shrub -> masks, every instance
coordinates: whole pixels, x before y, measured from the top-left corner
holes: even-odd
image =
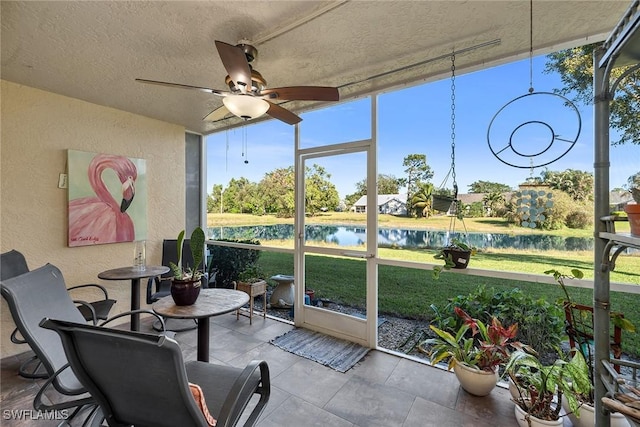
[[[592,217],[589,213],[582,210],[575,210],[568,214],[566,218],[566,227],[574,229],[585,229],[592,225],[593,221]]]
[[[553,195],[552,199],[553,203],[553,206],[545,209],[545,214],[546,218],[542,224],[542,229],[549,230],[557,230],[563,228],[565,224],[567,215],[574,210],[576,203],[567,193],[557,190],[549,190]]]
[[[476,288],[473,293],[466,295],[460,295],[454,298],[444,307],[430,306],[435,312],[434,322],[438,328],[455,331],[461,327],[460,320],[454,313],[454,307],[460,307],[472,317],[489,323],[493,315],[505,325],[518,324],[518,333],[516,340],[529,345],[541,353],[552,351],[561,343],[564,337],[564,314],[559,306],[541,298],[536,300],[526,295],[518,288],[497,292],[492,288],[488,289],[483,285]]]
[[[229,288],[233,287],[232,282],[237,280],[239,274],[248,269],[255,267],[262,251],[249,249],[220,246],[216,245],[211,247],[210,252],[211,258],[209,270],[215,269],[219,270],[216,277],[216,287],[222,287]],[[260,242],[256,240],[243,240],[221,239],[221,241],[260,245]]]

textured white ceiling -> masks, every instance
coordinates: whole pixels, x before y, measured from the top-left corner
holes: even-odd
[[[233,44],[247,38],[258,48],[259,56],[253,65],[266,78],[269,87],[300,85],[339,86],[342,100],[360,94],[438,78],[449,73],[450,62],[447,57],[453,50],[463,51],[456,56],[457,71],[461,73],[528,57],[530,45],[530,2],[525,0],[505,1],[353,1],[311,1],[0,1],[1,26],[1,75],[3,79],[102,105],[185,126],[187,130],[203,134],[237,124],[237,118],[205,123],[202,118],[222,104],[219,97],[201,92],[137,83],[133,79],[140,78],[223,89],[226,74],[214,45],[215,39]],[[559,49],[601,40],[611,31],[629,5],[627,0],[593,1],[533,0],[533,41],[535,54],[548,53]],[[288,102],[282,105],[297,112],[313,107],[313,103]]]

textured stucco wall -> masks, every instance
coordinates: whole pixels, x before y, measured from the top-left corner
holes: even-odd
[[[184,226],[185,172],[185,129],[179,126],[135,115],[1,80],[0,205],[0,248],[2,253],[15,248],[24,254],[31,269],[49,262],[61,269],[68,287],[83,283],[99,283],[107,287],[111,297],[118,300],[113,312],[127,311],[130,303],[130,282],[100,281],[96,275],[103,270],[132,264],[134,242],[71,248],[67,247],[67,189],[58,189],[58,175],[66,171],[67,149],[114,154],[146,159],[148,178],[148,223],[147,262],[157,264],[161,262],[161,243],[163,238],[174,238]],[[14,327],[6,302],[1,300],[1,357],[26,351],[25,346],[12,345],[9,336]],[[144,306],[146,281],[141,286],[141,300]],[[80,299],[91,299],[92,295],[80,294]]]

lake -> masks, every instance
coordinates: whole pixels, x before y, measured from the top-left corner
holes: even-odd
[[[539,234],[516,235],[499,233],[468,233],[466,238],[461,240],[479,249],[492,248],[511,248],[527,250],[545,250],[578,251],[593,250],[593,238],[564,237]],[[378,228],[378,247],[425,248],[435,249],[443,246],[452,238],[460,238],[460,233],[452,233],[444,231],[392,228]],[[269,240],[289,240],[294,238],[294,228],[292,224],[279,224],[275,225],[242,226],[234,227],[208,227],[208,234],[213,240],[226,239],[258,239],[267,246]],[[330,243],[340,246],[363,246],[366,242],[366,228],[359,226],[337,225],[307,225],[305,231],[307,244],[314,242],[323,243]]]

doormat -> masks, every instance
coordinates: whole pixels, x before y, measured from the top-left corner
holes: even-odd
[[[303,328],[297,328],[269,341],[274,345],[284,350],[309,359],[343,373],[347,371],[355,365],[361,358],[365,356],[370,349],[349,341],[337,338]]]

